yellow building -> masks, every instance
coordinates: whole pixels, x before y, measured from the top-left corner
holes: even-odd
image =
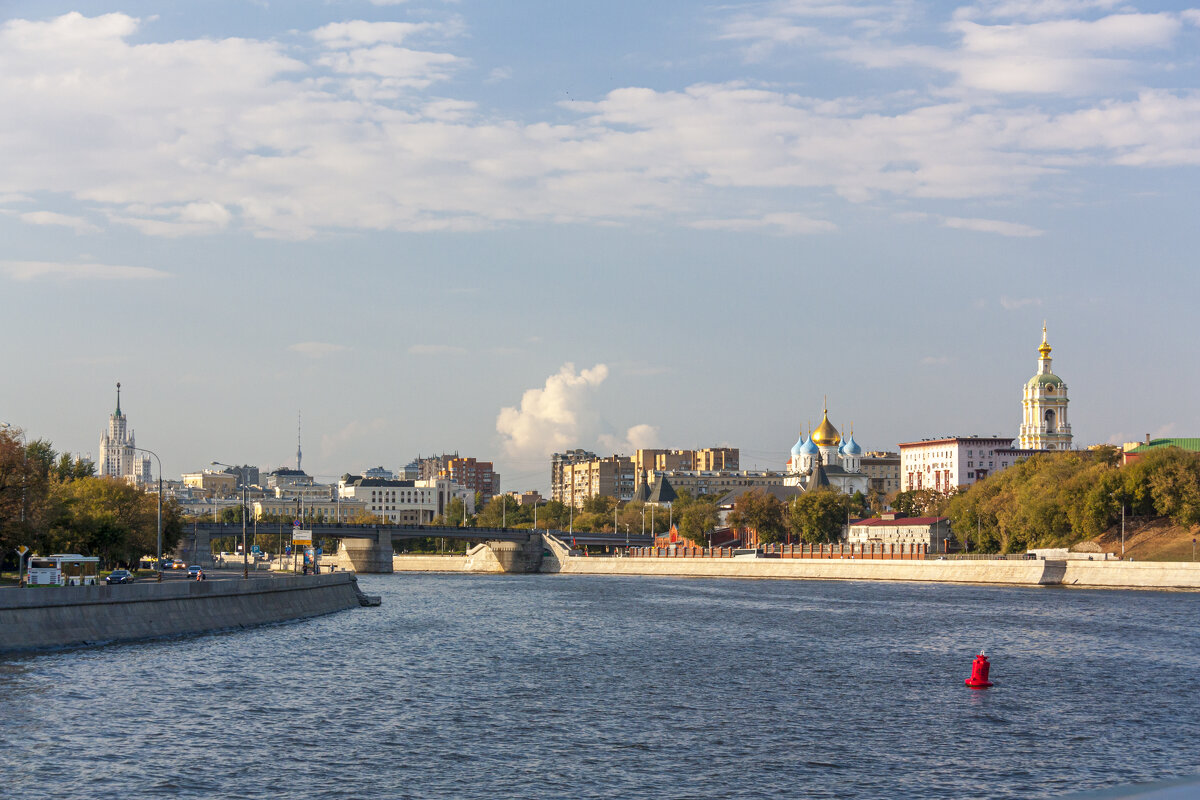
[[[185,486],[204,493],[210,497],[226,497],[233,494],[237,486],[237,476],[231,473],[206,470],[196,473],[186,473],[181,476]]]

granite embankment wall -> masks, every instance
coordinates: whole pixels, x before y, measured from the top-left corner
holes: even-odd
[[[565,574],[591,574],[798,579],[909,581],[1138,589],[1175,589],[1200,590],[1200,563],[1180,562],[1072,561],[1038,560],[1015,561],[985,560],[878,561],[854,559],[745,559],[585,557],[569,554],[561,544],[547,539],[551,554],[543,563],[543,571]]]
[[[140,639],[258,625],[326,614],[360,606],[355,575],[348,573],[335,573],[317,576],[285,577],[254,577],[247,580],[169,581],[161,583],[146,581],[129,585],[14,589],[0,589],[0,652]]]

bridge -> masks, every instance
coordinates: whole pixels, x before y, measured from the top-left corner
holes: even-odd
[[[507,571],[518,572],[535,571],[540,564],[543,550],[542,534],[549,534],[572,546],[648,546],[653,544],[653,537],[648,535],[620,535],[612,533],[585,533],[559,530],[473,527],[446,527],[427,525],[361,525],[330,523],[310,523],[303,529],[311,531],[314,540],[335,539],[339,541],[339,553],[349,559],[356,571],[364,573],[391,573],[394,543],[405,540],[440,538],[487,544]],[[182,550],[188,563],[212,566],[211,543],[213,538],[233,537],[240,538],[243,529],[240,523],[197,522],[184,530]],[[283,525],[281,532],[287,533],[291,528]]]

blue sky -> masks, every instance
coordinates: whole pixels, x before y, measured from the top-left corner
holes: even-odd
[[[304,411],[305,469],[325,477],[447,449],[496,460],[507,488],[546,487],[549,451],[576,446],[611,452],[641,446],[739,445],[745,466],[779,467],[800,430],[819,421],[822,405],[868,449],[894,449],[898,441],[947,434],[1017,434],[1021,384],[1034,372],[1042,319],[1048,320],[1056,370],[1069,384],[1077,444],[1200,432],[1195,322],[1200,148],[1200,12],[1184,4],[1124,4],[1107,0],[1006,0],[968,4],[802,0],[751,3],[353,2],[56,3],[0,2],[0,256],[1,334],[8,368],[0,392],[0,418],[71,451],[95,454],[118,379],[139,444],[159,451],[169,476],[218,460],[274,467],[294,459],[296,411]]]

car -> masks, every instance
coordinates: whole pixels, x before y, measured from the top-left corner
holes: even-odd
[[[122,584],[131,583],[135,580],[133,574],[127,570],[119,569],[111,572],[105,579],[106,584]]]
[[[197,565],[192,565],[187,567],[187,573],[188,577],[194,579],[202,576],[203,572],[201,566]]]
[[[171,570],[180,570],[188,568],[184,561],[176,559],[171,563]]]

